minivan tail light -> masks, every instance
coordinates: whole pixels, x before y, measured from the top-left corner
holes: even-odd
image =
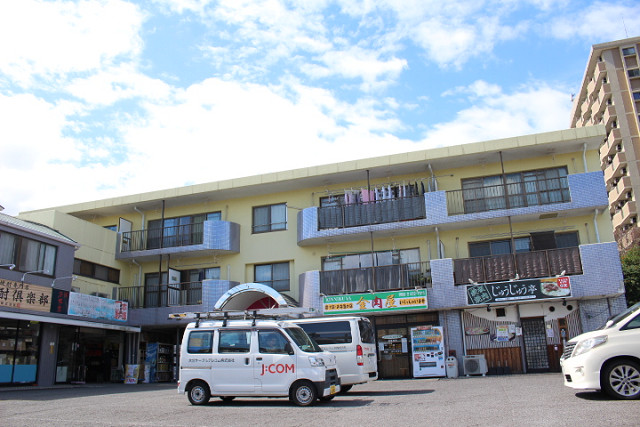
[[[357,344],[356,351],[357,366],[362,366],[364,365],[363,356],[363,350],[362,346],[358,345]]]

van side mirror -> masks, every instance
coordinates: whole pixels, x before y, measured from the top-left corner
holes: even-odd
[[[285,345],[285,352],[290,355],[294,355],[295,353],[292,346],[290,342],[287,342]]]

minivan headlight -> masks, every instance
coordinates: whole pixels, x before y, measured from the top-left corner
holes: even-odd
[[[322,358],[317,357],[313,356],[309,356],[309,359],[310,365],[316,367],[321,366],[325,366],[324,361]]]
[[[583,340],[578,343],[575,348],[573,354],[574,357],[583,354],[596,347],[602,345],[606,343],[608,338],[606,334],[602,336],[599,336]]]

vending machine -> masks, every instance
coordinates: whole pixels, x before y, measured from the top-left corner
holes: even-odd
[[[419,326],[411,329],[412,358],[413,366],[413,376],[417,378],[422,377],[442,377],[446,376],[445,352],[444,345],[444,339],[442,327],[432,326]]]

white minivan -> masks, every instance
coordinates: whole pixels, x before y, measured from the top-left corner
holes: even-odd
[[[640,302],[608,320],[601,329],[582,334],[568,341],[561,359],[562,370],[564,377],[564,384],[570,388],[585,390],[602,390],[613,397],[621,399],[640,399]]]
[[[323,317],[309,318],[290,320],[305,330],[309,336],[315,340],[321,348],[336,355],[340,374],[342,392],[344,393],[351,389],[353,385],[366,383],[378,379],[375,337],[375,330],[368,318],[356,316],[345,316],[341,317]]]
[[[288,397],[295,405],[304,406],[313,404],[317,399],[330,400],[341,390],[335,355],[324,351],[299,327],[294,324],[276,320],[205,320],[190,323],[185,330],[181,344],[178,393],[186,393],[192,405],[206,404],[213,395],[219,397],[224,401],[230,401],[237,397]]]

